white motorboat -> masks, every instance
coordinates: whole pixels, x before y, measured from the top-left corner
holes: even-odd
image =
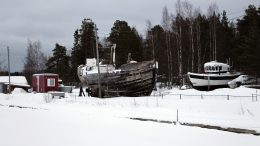
[[[205,63],[204,66],[204,73],[194,73],[188,72],[188,76],[192,84],[193,88],[200,90],[204,90],[205,91],[209,90],[213,90],[217,88],[223,88],[228,87],[228,83],[241,75],[241,73],[237,72],[231,72],[230,70],[230,66],[227,64],[215,61],[210,61],[212,62]]]

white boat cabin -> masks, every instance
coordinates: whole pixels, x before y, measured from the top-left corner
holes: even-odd
[[[230,71],[230,66],[227,64],[222,63],[215,61],[210,61],[212,62],[208,62],[204,64],[204,69],[205,73],[225,73]]]
[[[81,68],[80,71],[80,75],[94,74],[98,73],[97,61],[96,58],[87,58],[86,61],[86,65],[82,65],[78,67]],[[102,62],[100,62],[99,65],[100,69],[100,73],[105,73],[110,72],[115,70],[115,67],[113,65],[109,64],[102,64]]]

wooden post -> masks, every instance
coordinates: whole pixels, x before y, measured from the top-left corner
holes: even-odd
[[[201,98],[203,101],[203,94],[201,94]]]
[[[177,110],[177,122],[179,122],[179,120],[178,109]]]
[[[227,95],[227,100],[229,100],[229,95]]]
[[[210,89],[210,78],[208,73],[208,92]]]
[[[180,95],[180,101],[181,99],[181,93]]]
[[[156,95],[156,102],[158,108],[159,106],[158,97]]]

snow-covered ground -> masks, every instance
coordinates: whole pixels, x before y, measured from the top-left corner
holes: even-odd
[[[171,124],[160,123],[147,121],[135,121],[128,118],[139,118],[172,121],[177,121],[177,109],[178,111],[178,120],[181,122],[227,127],[255,130],[260,133],[260,99],[254,94],[259,94],[260,90],[241,87],[236,89],[219,89],[208,92],[197,91],[193,89],[183,90],[174,89],[170,90],[162,90],[158,91],[149,97],[122,97],[102,99],[87,97],[78,97],[78,90],[74,90],[74,93],[66,94],[66,98],[62,99],[52,99],[47,94],[35,93],[24,93],[19,90],[15,90],[11,95],[0,94],[0,141],[1,145],[8,146],[26,145],[27,146],[52,146],[61,145],[66,146],[77,145],[109,145],[141,145],[147,145],[152,146],[163,145],[204,145],[229,146],[260,145],[260,137],[249,134],[239,134],[217,130]],[[20,108],[15,106],[27,107],[29,108]]]

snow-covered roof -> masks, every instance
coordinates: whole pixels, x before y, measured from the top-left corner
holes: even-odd
[[[13,84],[28,84],[27,80],[26,79],[24,76],[10,76],[10,82]],[[5,83],[9,82],[9,77],[7,76],[0,76],[0,83],[3,82],[1,83]]]
[[[215,61],[210,61],[212,62],[208,62],[204,64],[204,68],[206,66],[216,66],[229,67],[229,65],[227,64]]]
[[[33,76],[57,76],[59,74],[49,73],[43,73],[39,74],[33,74]]]
[[[204,71],[209,73],[212,72],[210,73],[219,72],[228,72],[230,67],[228,64],[223,63],[215,61],[210,61],[212,62],[208,62],[204,64]]]

